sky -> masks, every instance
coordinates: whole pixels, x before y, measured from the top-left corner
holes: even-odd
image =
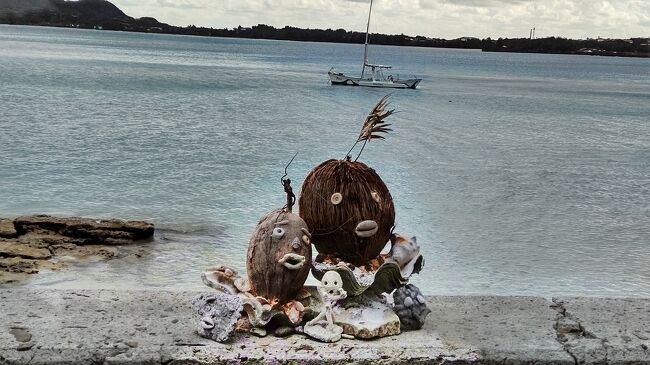
[[[650,36],[650,0],[374,0],[371,31],[379,33],[417,35],[451,39],[465,36],[486,37],[528,37],[531,28],[535,27],[537,37],[558,36],[573,38],[622,38]],[[325,28],[365,31],[369,0],[110,0],[128,15],[135,17],[152,16],[162,22],[180,26],[192,25],[218,28],[255,25],[260,23],[281,27],[288,25],[304,28]]]

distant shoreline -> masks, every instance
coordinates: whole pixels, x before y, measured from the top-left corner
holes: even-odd
[[[492,40],[488,38],[481,40],[467,37],[452,40],[436,39],[436,41],[449,43],[436,45],[410,43],[400,44],[378,42],[374,44],[385,46],[454,49],[460,49],[499,53],[521,53],[594,56],[638,58],[650,58],[650,52],[623,52],[594,48],[584,48],[576,50],[540,49],[515,48],[507,46],[516,43],[526,42],[537,43],[544,41],[562,41],[581,42],[598,41],[596,40],[574,40],[556,37],[533,39],[507,39]],[[167,32],[154,30],[118,29],[110,29],[90,27],[80,27],[52,24],[14,24],[0,23],[0,25],[9,25],[73,29],[95,30],[150,34],[179,35],[212,38],[223,38],[244,39],[323,43],[348,44],[363,44],[363,42],[354,42],[342,40],[310,39],[295,39],[276,37],[258,37],[242,35],[216,35],[187,32]],[[626,41],[617,39],[615,40],[599,40],[601,41],[617,42]],[[458,44],[458,42],[469,43],[470,44]],[[387,36],[376,34],[372,36]],[[200,29],[213,29],[211,28],[196,28]],[[500,49],[498,44],[502,44]],[[280,29],[269,27],[278,30]]]

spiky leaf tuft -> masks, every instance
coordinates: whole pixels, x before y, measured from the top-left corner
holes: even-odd
[[[378,103],[369,114],[364,124],[357,141],[368,141],[374,139],[385,139],[385,137],[381,135],[392,131],[389,124],[385,123],[385,119],[396,112],[394,109],[387,109],[388,105],[388,99],[390,95],[385,95]]]

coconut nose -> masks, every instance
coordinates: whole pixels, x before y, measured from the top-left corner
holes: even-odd
[[[210,330],[214,328],[215,326],[214,322],[211,318],[207,317],[203,317],[200,324],[202,328],[206,330]]]
[[[372,220],[361,221],[356,227],[355,230],[355,234],[359,237],[363,238],[367,238],[372,236],[376,234],[378,231],[378,226],[376,222]]]

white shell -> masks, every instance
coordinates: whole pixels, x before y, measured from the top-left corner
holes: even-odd
[[[343,198],[342,194],[337,192],[337,193],[332,194],[331,199],[331,201],[333,205],[337,205],[341,203],[343,199]]]
[[[276,239],[280,239],[284,236],[285,232],[285,231],[283,228],[277,227],[273,230],[272,237]]]

